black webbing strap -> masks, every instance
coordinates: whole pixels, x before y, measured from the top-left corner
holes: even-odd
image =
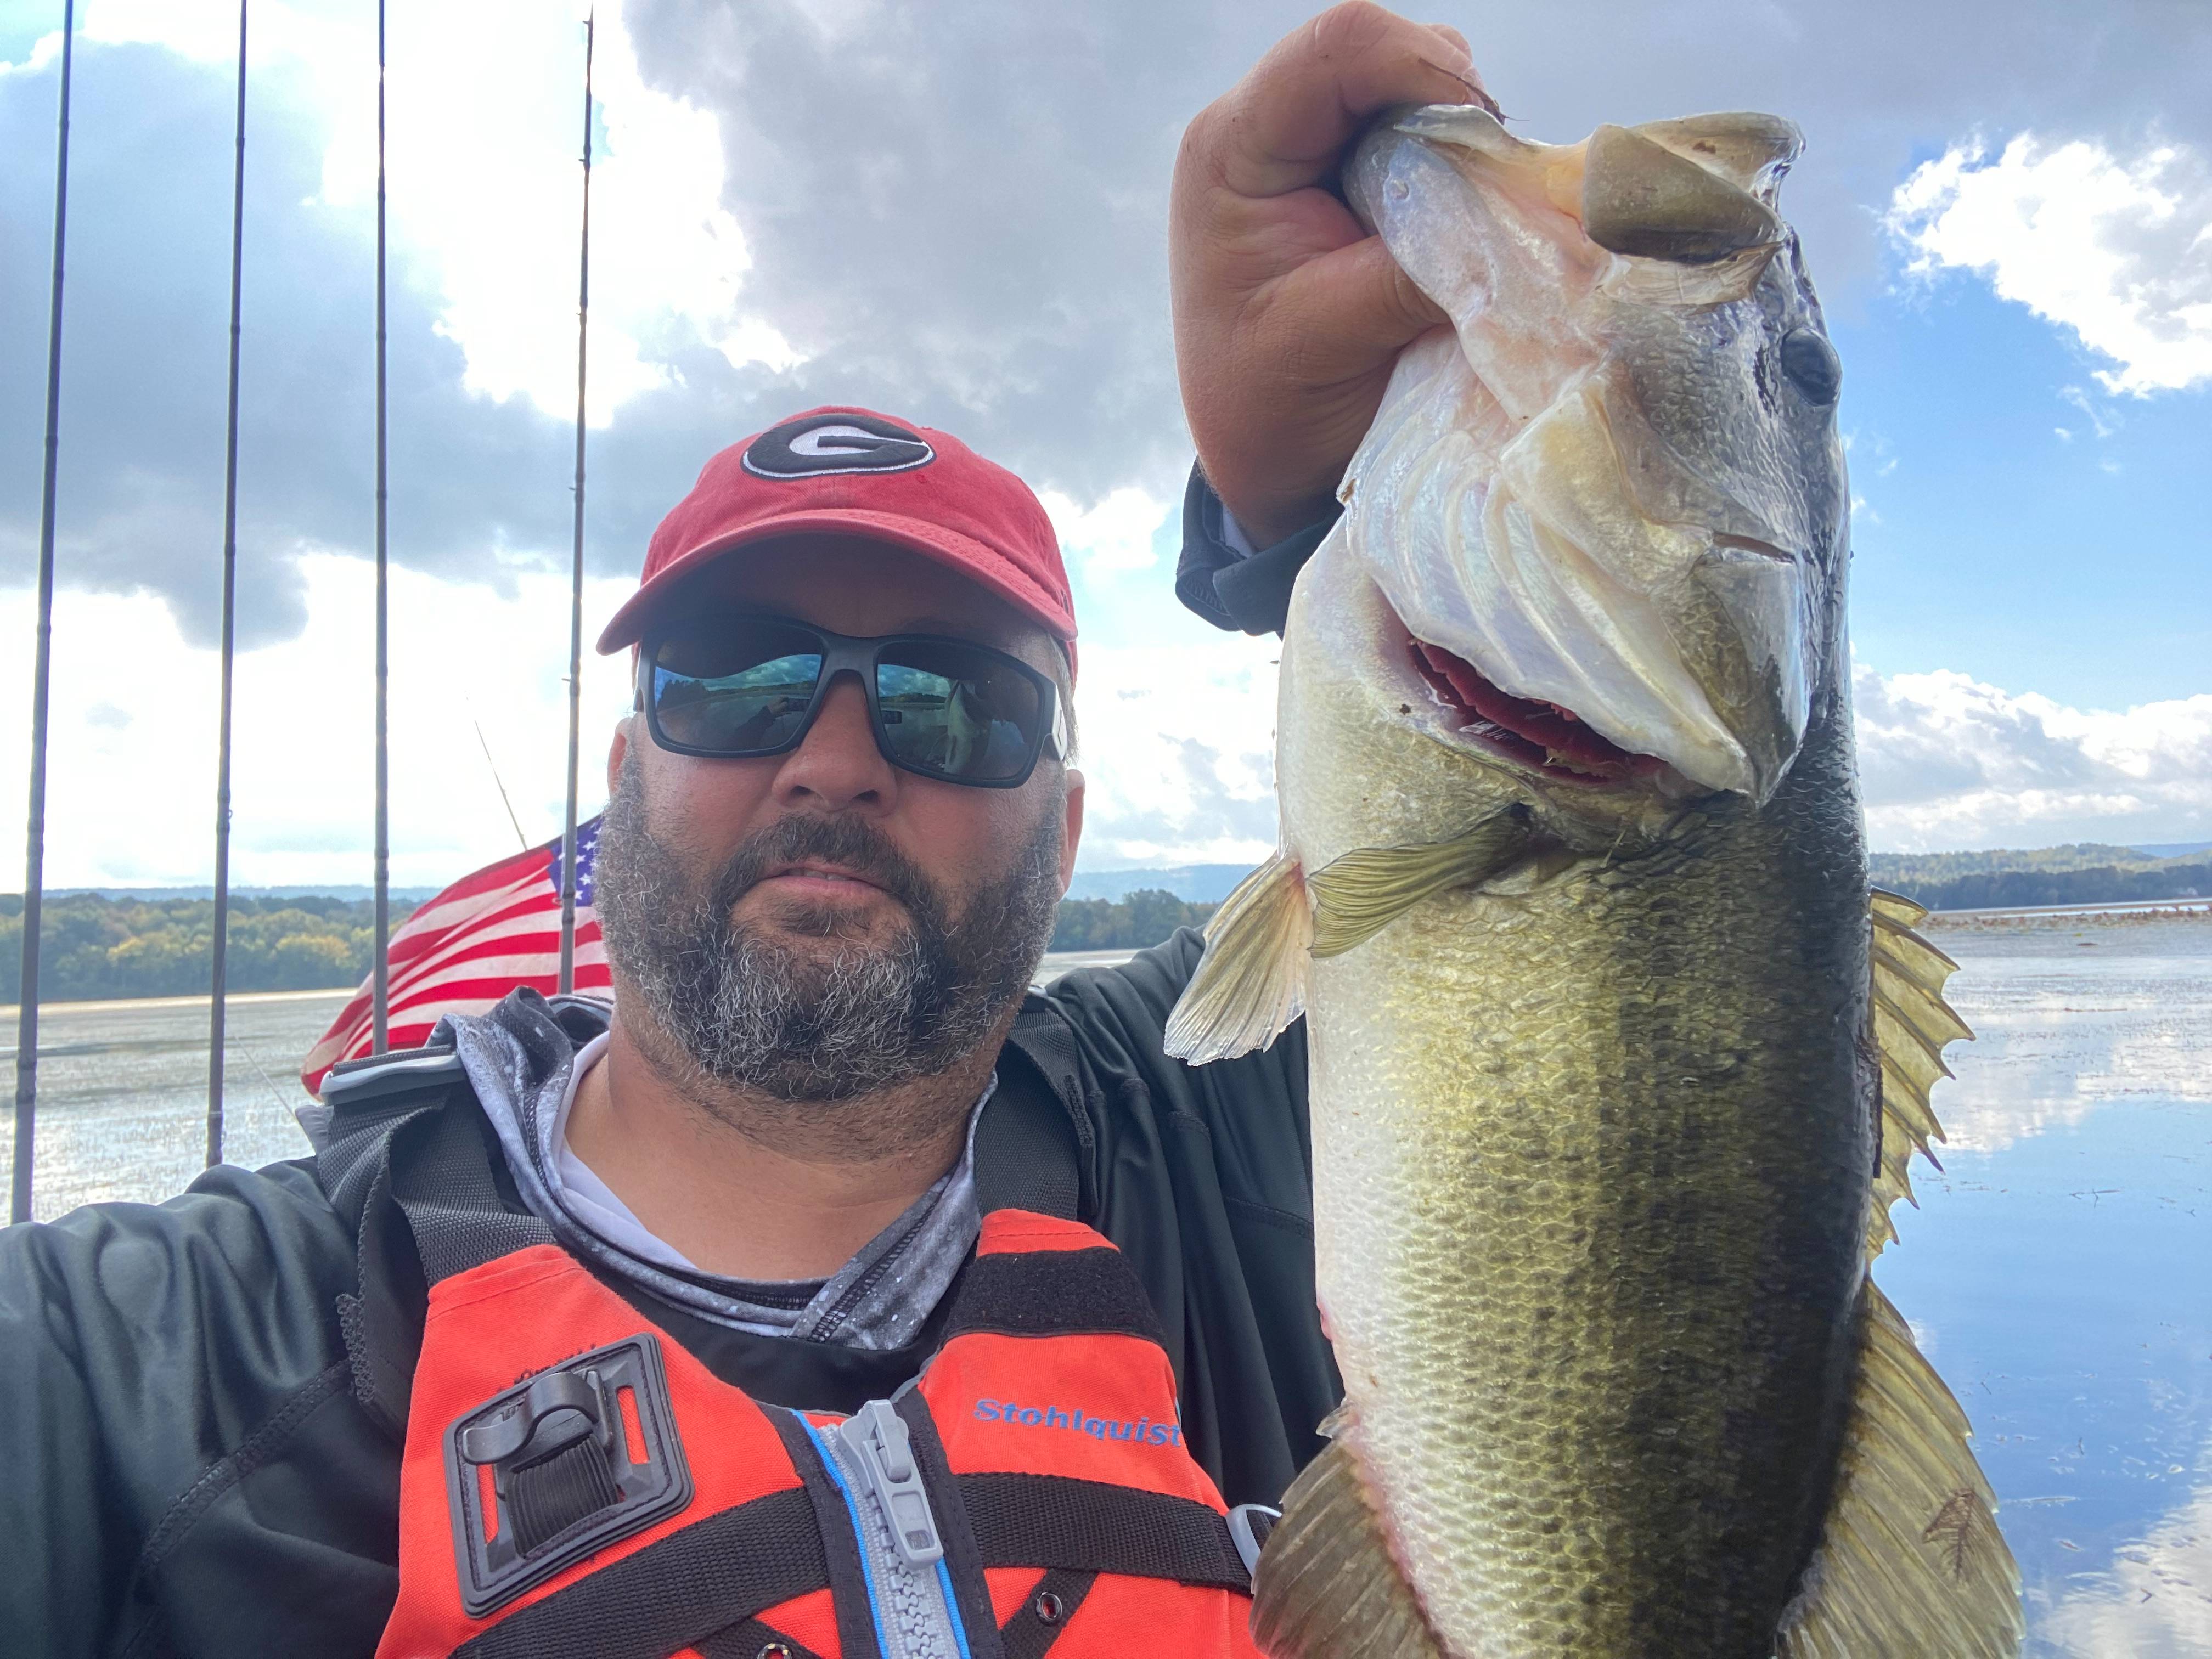
[[[983,1567],[1036,1566],[1164,1579],[1249,1594],[1250,1580],[1223,1516],[1204,1504],[1172,1496],[1067,1477],[1024,1474],[964,1474],[956,1479]]]
[[[692,1644],[705,1659],[821,1659],[814,1650],[757,1619],[749,1619],[713,1634]]]
[[[957,1283],[945,1332],[945,1340],[970,1333],[988,1332],[1017,1336],[1048,1336],[1105,1334],[1131,1335],[1164,1346],[1159,1322],[1144,1288],[1119,1251],[1104,1246],[1086,1249],[994,1253],[972,1260]]]
[[[1056,1568],[1048,1570],[1024,1601],[998,1631],[1005,1659],[1042,1659],[1065,1631],[1066,1624],[1089,1593],[1097,1577],[1096,1573]]]
[[[751,1500],[669,1534],[631,1554],[609,1563],[538,1601],[526,1605],[455,1650],[454,1659],[664,1659],[784,1601],[823,1589],[829,1582],[828,1566],[813,1504],[805,1491],[793,1488]]]
[[[1084,1091],[1075,1041],[1065,1018],[1044,999],[1032,995],[1026,1001],[1001,1051],[997,1070],[998,1085],[977,1128],[975,1177],[978,1204],[982,1212],[1013,1207],[1073,1220],[1096,1207],[1088,1175],[1094,1151],[1092,1133],[1083,1110]]]
[[[406,1155],[393,1160],[392,1192],[413,1233],[425,1275],[434,1284],[528,1247],[556,1242],[551,1228],[534,1215],[509,1209],[495,1176],[492,1149],[487,1143],[489,1127],[480,1112],[446,1110],[405,1129]]]

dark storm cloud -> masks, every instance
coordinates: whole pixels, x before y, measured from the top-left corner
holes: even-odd
[[[1136,477],[1163,488],[1186,461],[1166,316],[1164,220],[1169,173],[1182,125],[1314,7],[1239,0],[1134,0],[1042,6],[1024,0],[894,5],[860,0],[629,0],[624,9],[647,80],[719,115],[729,163],[726,200],[752,245],[745,299],[812,356],[801,378],[824,398],[880,398],[953,425],[1032,477],[1085,496]],[[1422,8],[1468,34],[1489,84],[1526,136],[1568,143],[1593,128],[1717,108],[1770,108],[1805,126],[1809,150],[1784,195],[1831,300],[1849,304],[1881,275],[1875,210],[1912,163],[1975,131],[2212,138],[2202,88],[2212,76],[2212,33],[2203,9],[2175,0],[2113,4],[1813,3],[1740,0],[1691,7],[1627,3]]]
[[[234,82],[228,70],[191,64],[155,46],[80,46],[74,95],[57,564],[64,586],[162,595],[195,641],[214,639],[219,603]],[[304,615],[295,556],[309,545],[366,554],[373,548],[374,264],[368,216],[317,206],[325,132],[283,68],[256,72],[250,86],[240,453],[240,637],[248,646],[296,633]],[[500,402],[465,392],[461,349],[434,331],[437,298],[410,286],[405,261],[393,258],[389,293],[391,550],[396,561],[451,575],[498,579],[498,553],[564,567],[568,556],[573,428],[519,397]],[[38,527],[51,228],[55,76],[15,73],[0,80],[0,582],[32,580]],[[726,393],[737,380],[720,355],[701,349],[678,359],[689,386],[629,404],[590,491],[594,564],[631,570],[646,533],[732,419]]]

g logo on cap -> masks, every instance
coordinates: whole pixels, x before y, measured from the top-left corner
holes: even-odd
[[[902,471],[923,466],[936,459],[934,449],[915,432],[874,416],[858,413],[827,413],[806,416],[781,424],[762,434],[743,452],[742,465],[748,472],[769,479],[796,479],[831,474]]]

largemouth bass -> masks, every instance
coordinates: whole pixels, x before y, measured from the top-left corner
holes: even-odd
[[[1303,1011],[1310,1029],[1319,1296],[1346,1389],[1328,1448],[1294,1485],[1259,1565],[1254,1631],[1275,1659],[2000,1656],[2021,1640],[2017,1577],[1957,1406],[1868,1275],[1912,1153],[1940,1133],[1927,1106],[1946,1042],[1968,1034],[1940,997],[1949,963],[1911,932],[1916,907],[1869,891],[1847,693],[1848,490],[1834,415],[1841,372],[1778,191],[1799,136],[1773,117],[1726,114],[1599,132],[1574,147],[1522,143],[1478,109],[1409,111],[1365,140],[1346,172],[1350,199],[1455,325],[1409,347],[1340,490],[1346,513],[1298,578],[1282,654],[1277,764],[1282,849],[1224,904],[1169,1033],[1170,1049],[1198,1062],[1260,1046]]]

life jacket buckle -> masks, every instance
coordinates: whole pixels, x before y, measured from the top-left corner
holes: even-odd
[[[684,1509],[693,1493],[690,1475],[677,1433],[658,1340],[643,1334],[575,1358],[508,1389],[453,1422],[446,1437],[445,1456],[463,1606],[477,1618],[598,1550]]]

